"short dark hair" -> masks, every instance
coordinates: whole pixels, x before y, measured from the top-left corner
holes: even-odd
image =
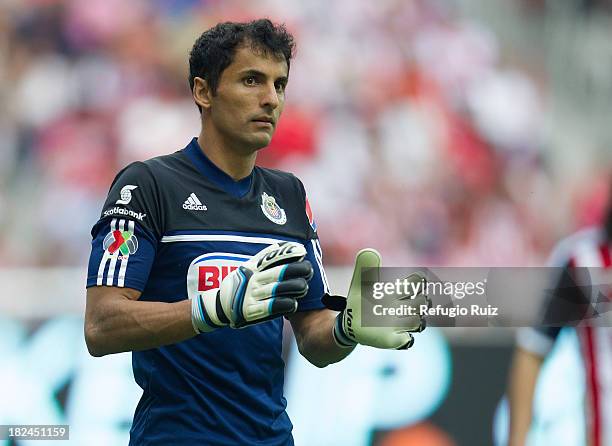
[[[194,86],[194,77],[201,77],[207,81],[213,93],[216,93],[220,78],[222,73],[233,61],[237,47],[248,42],[254,50],[269,53],[279,58],[284,57],[287,63],[288,69],[295,49],[294,37],[288,32],[283,24],[274,24],[268,19],[260,19],[249,22],[228,22],[220,23],[203,33],[195,42],[189,56],[189,84],[192,91]]]

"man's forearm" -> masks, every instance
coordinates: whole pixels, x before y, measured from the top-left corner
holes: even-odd
[[[518,348],[515,353],[510,373],[509,392],[508,390],[510,413],[510,421],[509,446],[524,446],[525,444],[532,420],[532,412],[534,391],[541,366],[543,358],[527,351]]]
[[[347,348],[339,347],[334,340],[332,333],[337,313],[330,310],[321,310],[295,314],[290,317],[300,353],[310,362],[317,367],[324,367],[330,364],[338,362],[348,356],[354,349],[354,347]]]
[[[174,303],[152,302],[140,301],[118,296],[111,299],[107,298],[96,303],[96,312],[90,312],[86,315],[85,330],[86,341],[90,353],[95,356],[102,356],[108,354],[129,351],[150,349],[182,341],[193,337],[195,333],[191,320],[190,301],[186,300]],[[89,292],[95,293],[99,291],[92,287]],[[88,299],[88,308],[90,303]]]

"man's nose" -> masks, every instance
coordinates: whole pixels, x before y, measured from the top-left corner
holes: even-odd
[[[267,84],[263,91],[262,96],[260,100],[261,102],[261,106],[267,108],[276,109],[280,105],[280,101],[279,94],[277,90],[275,85],[273,84]]]

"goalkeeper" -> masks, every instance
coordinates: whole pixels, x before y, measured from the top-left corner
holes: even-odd
[[[281,355],[283,316],[290,320],[301,355],[320,368],[345,358],[358,343],[386,349],[405,349],[413,343],[410,332],[423,329],[421,318],[406,319],[403,328],[363,328],[360,323],[360,268],[380,266],[380,257],[373,249],[360,252],[347,299],[329,296],[316,229],[302,183],[293,175],[255,166],[256,152],[269,144],[283,108],[294,39],[284,28],[264,19],[247,23],[222,23],[203,33],[195,42],[189,58],[189,82],[201,119],[201,133],[178,152],[129,165],[115,177],[99,220],[92,229],[92,249],[88,268],[85,336],[89,352],[95,356],[131,351],[134,376],[143,393],[135,412],[129,440],[131,445],[293,445],[290,422],[283,393],[284,364]],[[413,302],[418,306],[427,300],[419,295]],[[323,297],[336,311],[324,308]]]

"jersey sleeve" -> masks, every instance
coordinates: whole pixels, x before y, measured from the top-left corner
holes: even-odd
[[[544,297],[543,303],[537,325],[520,329],[517,333],[517,345],[523,349],[543,357],[549,353],[553,346],[563,327],[575,325],[580,322],[588,311],[589,303],[586,297],[576,282],[570,263],[569,254],[564,254],[564,250],[557,247],[550,256],[547,263],[554,275],[551,279],[551,285],[548,295]]]
[[[304,311],[325,308],[321,300],[322,296],[330,291],[329,289],[322,261],[322,252],[318,238],[307,241],[306,248],[307,252],[306,259],[309,260],[313,267],[314,273],[313,277],[309,283],[309,290],[306,296],[298,300],[299,304],[298,311]]]
[[[304,204],[304,233],[305,245],[307,252],[306,258],[313,265],[314,274],[309,284],[309,293],[303,298],[299,299],[298,311],[305,311],[325,308],[321,300],[322,296],[329,292],[329,288],[327,279],[323,265],[323,255],[321,246],[317,232],[317,228],[304,187],[300,180],[296,178],[299,185],[301,195],[301,199]]]
[[[112,286],[132,288],[143,292],[154,260],[161,231],[159,196],[153,175],[144,163],[138,162],[128,166],[117,175],[110,189],[99,220],[91,229],[92,243],[87,276],[87,287],[96,286]]]

